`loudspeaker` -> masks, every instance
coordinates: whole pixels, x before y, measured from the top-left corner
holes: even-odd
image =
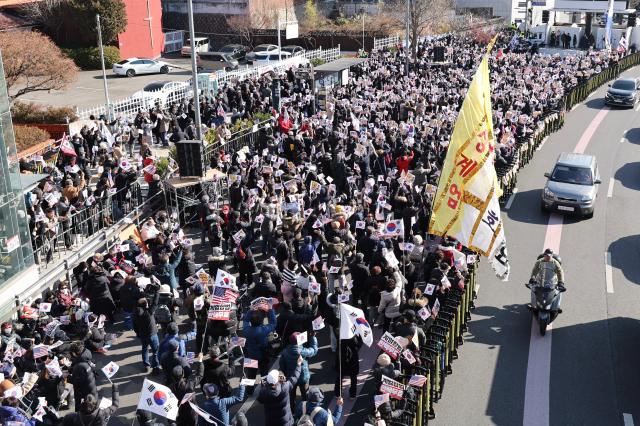
[[[445,47],[443,46],[435,46],[433,55],[434,57],[434,62],[444,62],[445,60]]]
[[[549,17],[550,13],[549,10],[543,10],[542,13],[542,23],[548,23],[549,21]]]
[[[636,25],[636,17],[637,17],[636,13],[632,13],[628,15],[628,27],[635,27]]]
[[[181,141],[176,143],[177,155],[177,161],[181,177],[192,176],[204,177],[205,167],[203,161],[203,150],[201,141],[190,141]]]

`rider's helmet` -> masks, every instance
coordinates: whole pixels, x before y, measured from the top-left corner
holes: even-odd
[[[551,248],[547,248],[546,250],[545,248],[544,255],[547,256],[551,256],[551,258],[554,254],[553,250]]]

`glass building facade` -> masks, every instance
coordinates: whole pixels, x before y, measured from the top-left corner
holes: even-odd
[[[4,74],[4,69],[0,51],[0,288],[7,283],[10,279],[34,264],[34,259],[30,236],[28,218],[26,211],[23,190],[21,186],[18,159],[10,111],[10,107]]]

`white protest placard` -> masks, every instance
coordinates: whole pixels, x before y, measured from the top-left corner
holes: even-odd
[[[197,311],[201,310],[204,306],[204,300],[202,296],[198,296],[200,297],[196,297],[193,302],[194,306],[194,310]]]
[[[112,400],[106,397],[102,397],[100,401],[99,408],[100,409],[104,409],[109,408],[112,404]]]
[[[420,317],[421,318],[425,321],[429,318],[431,314],[427,306],[425,306],[419,310],[417,312]]]
[[[254,387],[256,382],[255,379],[243,378],[240,383],[241,385]]]
[[[229,320],[231,311],[231,303],[223,303],[225,304],[213,305],[210,306],[207,314],[208,320],[220,320],[225,321]]]
[[[389,394],[389,396],[395,399],[401,400],[405,389],[405,386],[401,383],[390,378],[382,374],[382,383],[380,387],[380,392]]]
[[[322,316],[320,316],[318,317],[312,321],[312,326],[314,331],[317,331],[323,329],[325,326],[324,320]]]
[[[414,356],[409,349],[405,349],[402,353],[403,357],[411,364],[413,365],[416,361],[415,357]]]
[[[388,332],[385,332],[383,336],[380,339],[377,344],[379,348],[389,355],[394,361],[399,356],[403,349],[402,345]]]
[[[296,337],[297,346],[298,345],[302,345],[307,342],[308,338],[308,334],[306,330],[305,332],[297,334]]]
[[[115,362],[111,361],[105,366],[100,370],[105,374],[105,376],[109,379],[115,375],[119,369],[119,367]]]

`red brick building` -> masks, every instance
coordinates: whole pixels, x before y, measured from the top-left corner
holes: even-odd
[[[164,46],[164,38],[162,28],[162,13],[161,0],[123,0],[126,6],[126,11],[128,24],[126,30],[118,36],[118,44],[121,58],[137,57],[148,58],[155,58],[160,56]]]

